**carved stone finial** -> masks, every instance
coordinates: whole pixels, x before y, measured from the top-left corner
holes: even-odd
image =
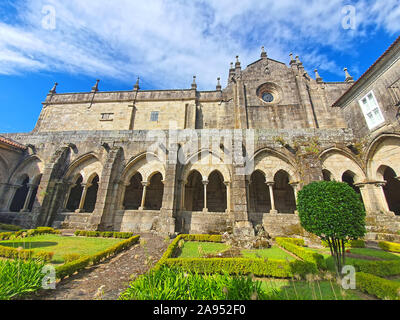
[[[302,64],[302,62],[300,60],[298,54],[296,57],[296,61],[298,64]]]
[[[137,80],[136,84],[134,86],[134,90],[136,90],[136,91],[140,89],[139,83],[140,81],[140,77],[138,77]]]
[[[197,89],[196,78],[196,76],[193,76],[193,82],[191,86],[192,89]]]
[[[346,79],[345,77],[345,82],[354,82],[354,79],[353,78],[349,73],[347,68],[344,68]]]
[[[239,56],[236,56],[236,61],[235,66],[236,68],[240,68],[241,64],[239,60]]]
[[[58,85],[58,84],[56,81],[53,87],[49,92],[51,94],[55,94],[56,93],[56,89]]]
[[[314,70],[315,74],[316,80],[318,83],[322,83],[323,81],[323,80],[319,74],[317,69]]]
[[[92,92],[96,92],[99,91],[98,88],[98,87],[100,80],[96,80],[96,84],[92,87]]]
[[[218,77],[217,80],[217,84],[216,89],[217,91],[221,91],[222,89],[222,87],[220,81],[220,77]]]
[[[261,48],[261,58],[267,58],[267,54],[265,50],[265,48],[263,45]]]

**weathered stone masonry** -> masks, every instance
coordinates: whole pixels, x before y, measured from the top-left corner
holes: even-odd
[[[291,56],[290,66],[268,58],[264,50],[260,59],[242,70],[239,59],[231,66],[227,87],[222,89],[219,80],[215,91],[198,91],[195,77],[190,90],[141,91],[137,82],[132,91],[98,92],[98,82],[89,93],[56,94],[56,85],[48,94],[35,129],[31,133],[5,134],[0,143],[0,221],[28,226],[49,225],[60,227],[101,230],[142,231],[210,233],[232,230],[236,233],[252,233],[256,224],[261,224],[273,235],[293,234],[299,230],[299,221],[296,209],[297,192],[307,183],[321,179],[347,182],[361,194],[371,225],[395,233],[400,227],[400,190],[399,186],[400,140],[399,122],[397,118],[400,94],[396,85],[400,77],[399,64],[399,40],[355,83],[346,69],[344,82],[325,83],[317,71],[314,79],[307,74],[299,58]],[[376,108],[369,113],[365,106]]]

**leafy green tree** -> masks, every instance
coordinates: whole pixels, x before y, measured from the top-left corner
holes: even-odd
[[[346,242],[364,237],[366,232],[365,221],[366,213],[360,195],[351,188],[348,184],[334,181],[321,181],[314,182],[304,187],[298,194],[298,211],[302,227],[308,232],[312,233],[318,236],[329,244],[330,250],[335,263],[336,271],[339,275],[345,263],[345,246]]]

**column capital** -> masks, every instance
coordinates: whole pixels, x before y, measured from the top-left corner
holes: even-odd
[[[146,181],[142,181],[141,183],[143,187],[145,187],[149,186],[150,183]]]
[[[203,185],[207,186],[209,183],[209,181],[207,180],[202,180]]]
[[[274,186],[275,184],[275,182],[273,181],[266,181],[265,184],[267,184],[269,186]]]
[[[229,187],[231,184],[231,182],[229,181],[224,181],[225,186]]]

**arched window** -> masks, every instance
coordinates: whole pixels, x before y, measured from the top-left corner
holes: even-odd
[[[361,194],[360,191],[359,187],[355,186],[354,183],[355,174],[351,171],[349,171],[349,170],[345,172],[342,177],[342,181],[346,183],[350,186],[359,194]]]
[[[222,175],[219,171],[213,171],[210,175],[208,179],[207,192],[207,203],[208,211],[213,212],[225,212],[227,208],[227,193],[226,195],[227,189],[224,183],[224,179]]]
[[[296,201],[293,187],[289,183],[289,175],[285,170],[281,170],[276,173],[274,180],[274,195],[276,210],[281,213],[294,213],[296,210]]]
[[[28,211],[32,211],[34,203],[35,203],[36,198],[38,190],[42,177],[42,175],[36,176],[32,183],[33,187],[32,185],[33,190],[32,191],[31,196],[28,207]]]
[[[99,184],[99,178],[96,174],[91,180],[92,181],[88,182],[90,185],[87,190],[86,196],[84,204],[84,212],[91,213],[94,211],[97,199],[97,196]]]
[[[69,196],[66,208],[69,212],[75,212],[78,208],[79,210],[80,201],[82,196],[83,188],[82,184],[83,180],[83,178],[80,174],[76,179],[75,184],[71,190]]]
[[[130,184],[126,187],[124,200],[123,205],[126,210],[138,210],[141,205],[141,203],[143,192],[142,177],[140,173],[136,173],[136,174],[132,176],[130,180]]]
[[[148,210],[160,210],[162,206],[163,197],[164,191],[164,185],[162,181],[162,177],[161,173],[157,173],[151,177],[149,185],[147,187],[145,203],[145,209]]]
[[[332,179],[332,175],[330,171],[325,169],[323,171],[322,169],[323,179],[325,181],[331,181]]]
[[[263,213],[270,212],[271,208],[271,204],[270,193],[267,185],[266,184],[266,180],[264,175],[265,174],[258,170],[251,175],[249,189],[249,207],[251,212],[256,212]]]
[[[197,171],[192,171],[187,179],[187,183],[185,187],[185,209],[189,211],[202,211],[204,207],[204,187],[202,181],[203,180],[201,174]]]
[[[395,172],[392,168],[388,167],[386,167],[384,171],[383,176],[384,180],[387,182],[385,186],[383,188],[387,203],[390,211],[394,212],[396,215],[400,215],[400,181],[395,177],[397,176]]]
[[[16,192],[13,199],[10,207],[10,211],[13,212],[20,212],[23,208],[29,191],[29,187],[28,185],[30,180],[28,176],[24,176],[22,181],[21,186]]]

